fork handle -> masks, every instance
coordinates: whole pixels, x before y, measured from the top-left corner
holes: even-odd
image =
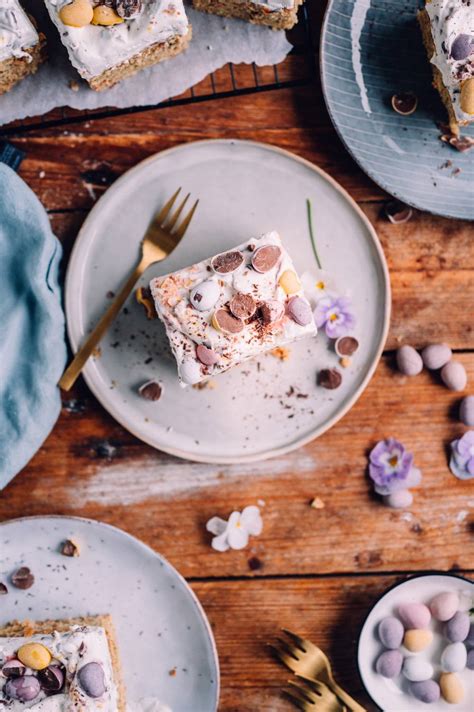
[[[349,712],[368,712],[360,705],[347,693],[332,679],[330,677],[327,681],[327,684],[342,702],[347,705]]]
[[[92,353],[118,314],[134,287],[136,283],[148,266],[148,260],[142,257],[142,259],[114,299],[107,310],[100,319],[84,343],[80,348],[72,361],[64,373],[58,385],[63,390],[68,391],[74,384]]]

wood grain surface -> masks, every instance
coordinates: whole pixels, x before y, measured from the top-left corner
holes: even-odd
[[[220,710],[242,712],[291,710],[280,691],[288,676],[265,648],[283,625],[310,637],[329,653],[341,683],[372,711],[356,673],[355,656],[358,629],[370,606],[386,587],[410,572],[437,569],[474,573],[474,481],[460,483],[448,470],[448,443],[465,430],[456,417],[460,396],[442,387],[437,376],[426,372],[413,379],[401,376],[394,367],[393,349],[405,341],[420,347],[431,341],[448,341],[469,373],[471,393],[474,380],[474,239],[472,223],[434,217],[415,211],[411,222],[396,226],[389,223],[383,209],[388,196],[365,176],[344,150],[327,116],[317,77],[302,86],[135,113],[98,120],[70,111],[71,125],[21,131],[14,125],[8,128],[9,139],[27,154],[20,173],[47,207],[54,229],[65,248],[64,268],[75,237],[90,208],[116,178],[139,161],[162,149],[203,138],[241,138],[269,142],[299,154],[329,172],[358,202],[378,232],[389,263],[393,292],[393,317],[387,348],[371,384],[352,411],[328,433],[308,446],[276,460],[245,466],[210,466],[180,461],[146,446],[121,428],[100,406],[82,381],[64,399],[57,427],[25,470],[0,494],[0,520],[26,515],[56,513],[93,517],[120,526],[158,549],[191,581],[208,614],[216,636],[222,671],[222,694]],[[378,438],[396,436],[412,450],[425,478],[409,511],[388,510],[371,494],[366,472],[366,455]],[[204,523],[213,515],[227,516],[232,509],[259,502],[262,507],[265,532],[244,551],[218,554],[210,549]],[[280,79],[301,76],[301,58],[291,58],[279,68]],[[273,68],[259,70],[261,83],[273,81]],[[223,90],[229,80],[225,68],[215,76]],[[250,68],[240,68],[236,78],[245,86]],[[314,496],[322,499],[323,509],[309,507]],[[204,82],[195,92],[205,94],[209,89]],[[322,4],[315,11],[320,21]]]

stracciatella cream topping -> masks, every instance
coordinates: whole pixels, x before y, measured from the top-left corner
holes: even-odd
[[[36,634],[29,637],[12,637],[0,638],[0,709],[15,712],[26,710],[33,712],[118,712],[118,692],[114,679],[111,658],[106,633],[102,627],[73,626],[70,632],[60,633],[56,632],[50,635]]]
[[[460,97],[461,83],[474,77],[474,0],[432,0],[426,3],[426,10],[430,19],[435,50],[431,62],[438,68],[442,75],[444,84],[449,92],[457,120],[472,120],[472,116],[464,112],[460,105]]]
[[[267,8],[271,11],[280,11],[284,9],[293,9],[295,5],[295,0],[251,0],[254,4],[263,6]],[[241,1],[245,3],[245,0]]]
[[[165,326],[170,345],[176,359],[181,385],[194,385],[248,359],[271,349],[284,346],[300,338],[317,334],[311,308],[304,294],[291,257],[284,247],[278,233],[271,232],[180,271],[152,280],[150,287],[158,314]]]
[[[66,6],[71,4],[71,0],[45,0],[51,19],[56,26],[67,49],[71,62],[81,76],[87,80],[97,77],[107,70],[129,60],[155,43],[163,43],[174,37],[187,35],[189,27],[182,0],[148,0],[139,4],[140,11],[119,23],[111,26],[105,26],[90,24],[81,27],[77,27],[64,24],[60,17],[61,10]]]
[[[28,17],[19,4],[17,0],[0,0],[0,61],[12,58],[25,58],[31,62],[31,56],[26,50],[35,46],[39,40],[38,34]]]

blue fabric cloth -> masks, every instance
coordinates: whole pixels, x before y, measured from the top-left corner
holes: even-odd
[[[66,361],[65,328],[58,281],[58,268],[62,248],[52,232],[46,211],[34,194],[12,169],[0,162],[0,490],[4,487],[28,462],[40,447],[53,427],[59,415],[61,404],[57,385]]]

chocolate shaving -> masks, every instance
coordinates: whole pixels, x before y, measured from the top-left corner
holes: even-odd
[[[20,567],[16,572],[12,574],[11,579],[11,583],[17,588],[22,590],[26,590],[32,587],[35,580],[33,575],[28,567]]]
[[[70,557],[78,557],[80,554],[79,548],[74,541],[68,539],[61,543],[60,553],[65,556]]]
[[[342,376],[340,372],[334,368],[329,369],[323,369],[318,373],[317,382],[321,387],[331,390],[338,388],[342,382]]]
[[[161,384],[154,380],[150,380],[141,386],[138,391],[140,396],[147,400],[152,401],[157,401],[161,398],[163,391]]]
[[[0,582],[0,595],[4,595],[8,594],[8,589],[6,585],[4,583]]]

